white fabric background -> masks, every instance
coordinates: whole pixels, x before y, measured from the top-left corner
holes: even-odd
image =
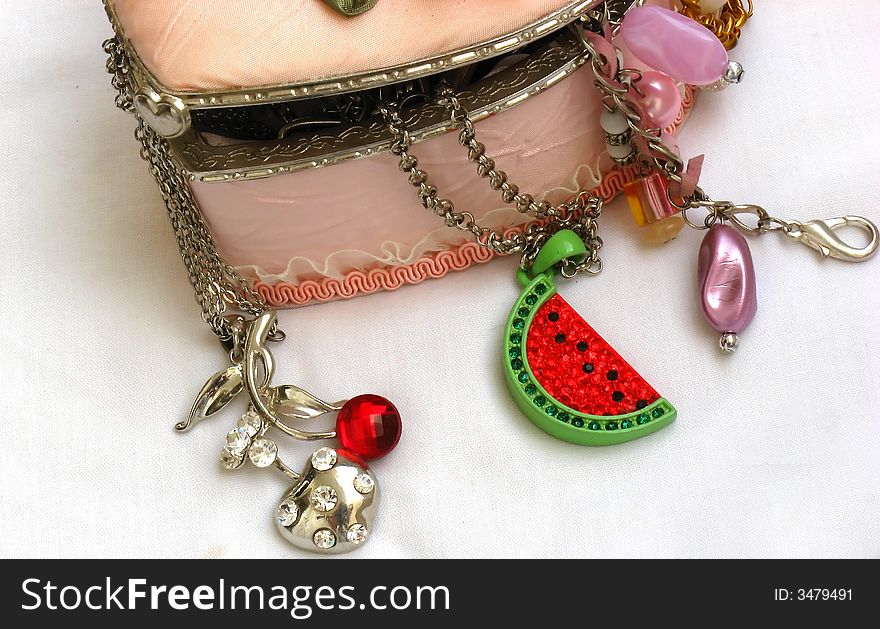
[[[700,233],[688,232],[661,250],[643,247],[625,210],[614,204],[603,219],[605,273],[563,285],[563,295],[680,409],[677,423],[655,435],[619,447],[592,449],[565,444],[541,433],[517,412],[503,388],[499,355],[502,325],[518,290],[508,260],[396,292],[281,313],[290,340],[275,350],[281,366],[276,382],[295,382],[329,399],[371,391],[392,397],[405,415],[405,434],[397,451],[373,465],[385,492],[375,534],[358,557],[880,556],[880,362],[878,351],[880,258],[861,266],[821,260],[813,251],[771,235],[752,241],[759,282],[760,312],[734,357],[720,356],[695,302],[694,274]],[[287,483],[280,475],[252,470],[222,472],[216,458],[234,414],[206,421],[184,436],[172,430],[203,381],[225,361],[199,317],[160,200],[132,139],[133,119],[114,109],[100,42],[110,31],[97,1],[2,2],[0,109],[3,299],[1,409],[5,423],[0,468],[0,555],[36,557],[305,557],[277,536],[271,514]],[[760,203],[783,216],[805,218],[861,212],[880,222],[877,130],[880,3],[859,1],[758,0],[756,15],[735,55],[747,67],[746,83],[717,96],[704,95],[681,144],[686,154],[707,153],[703,183],[713,196]],[[288,453],[298,467],[310,448],[296,443]]]

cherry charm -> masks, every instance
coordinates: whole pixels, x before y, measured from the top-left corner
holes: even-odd
[[[392,451],[401,437],[401,421],[399,412],[390,401],[378,395],[367,394],[355,397],[348,401],[339,412],[336,424],[337,436],[343,448],[366,459],[373,459],[381,457]]]

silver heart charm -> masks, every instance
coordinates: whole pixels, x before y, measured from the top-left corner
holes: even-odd
[[[276,511],[276,522],[283,537],[294,545],[307,550],[331,554],[348,552],[362,545],[372,532],[372,520],[379,503],[379,487],[374,475],[366,466],[344,451],[323,447],[314,452],[299,482],[286,493]]]
[[[178,98],[162,94],[158,94],[152,91],[146,92],[140,91],[134,95],[133,104],[141,118],[161,136],[165,138],[173,138],[181,135],[189,129],[190,123],[190,117],[188,109],[184,103]]]

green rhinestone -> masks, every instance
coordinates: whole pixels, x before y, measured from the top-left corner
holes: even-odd
[[[533,401],[536,406],[541,407],[546,403],[546,398],[540,395],[536,396]]]
[[[522,373],[519,373],[518,378],[519,382],[523,384],[527,384],[529,381],[529,377],[528,373],[524,372],[520,372]]]
[[[576,427],[581,429],[584,425],[584,423],[583,419],[579,418],[575,418],[571,420],[571,424]]]
[[[558,412],[558,408],[552,405],[548,405],[544,412],[548,415],[552,417],[557,415]]]
[[[532,383],[528,383],[524,389],[526,394],[529,395],[536,393],[537,389],[537,387]]]
[[[621,429],[628,429],[632,427],[633,426],[633,422],[631,420],[627,419],[622,421],[621,421],[620,425]]]
[[[521,348],[517,346],[509,348],[509,355],[511,359],[517,358],[521,356]]]
[[[522,339],[522,334],[520,333],[513,333],[510,337],[510,342],[515,345],[519,345],[521,343]]]
[[[640,426],[641,425],[647,424],[650,420],[650,416],[646,413],[641,413],[637,418],[637,422]]]
[[[517,358],[510,361],[512,362],[510,363],[511,367],[514,371],[518,371],[522,369],[524,365],[521,359]]]
[[[519,317],[527,317],[530,311],[528,308],[522,307],[517,312],[517,313]]]
[[[518,330],[522,330],[524,326],[525,322],[524,320],[520,318],[515,318],[517,319],[514,319],[512,324],[513,328],[517,329]]]
[[[568,422],[570,418],[570,414],[564,411],[562,411],[558,413],[557,418],[560,421],[564,422]]]
[[[665,410],[661,407],[657,407],[657,408],[652,409],[651,414],[653,418],[658,418],[662,416],[665,412]]]
[[[525,302],[527,305],[532,306],[536,304],[538,300],[538,299],[537,295],[531,294],[525,298]]]
[[[617,430],[618,426],[617,422],[608,422],[605,427],[606,430]]]
[[[589,430],[596,431],[601,430],[601,425],[599,422],[595,421],[591,421],[588,426]]]
[[[534,290],[538,295],[542,295],[546,292],[547,288],[545,284],[541,283],[541,284],[536,285]]]

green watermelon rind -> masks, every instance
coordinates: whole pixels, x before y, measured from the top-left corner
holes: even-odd
[[[505,329],[504,349],[505,381],[516,404],[533,423],[548,434],[575,444],[593,446],[610,445],[622,443],[648,435],[668,425],[675,419],[677,412],[667,400],[661,398],[644,408],[630,413],[614,416],[598,416],[586,414],[559,403],[541,385],[535,377],[530,367],[525,349],[527,336],[535,315],[546,302],[557,293],[551,271],[536,276],[525,288],[511,310]],[[522,329],[513,326],[516,320],[523,320]],[[528,315],[520,316],[518,311],[523,308],[528,309]],[[535,387],[534,393],[527,393],[526,388],[531,384]],[[518,357],[510,353],[514,348],[520,348]],[[518,334],[520,343],[515,343],[510,339]],[[566,422],[558,418],[565,413],[568,417]],[[519,379],[525,373],[528,379],[524,382]],[[632,424],[628,429],[620,426],[627,423]],[[535,403],[543,399],[545,403]]]

